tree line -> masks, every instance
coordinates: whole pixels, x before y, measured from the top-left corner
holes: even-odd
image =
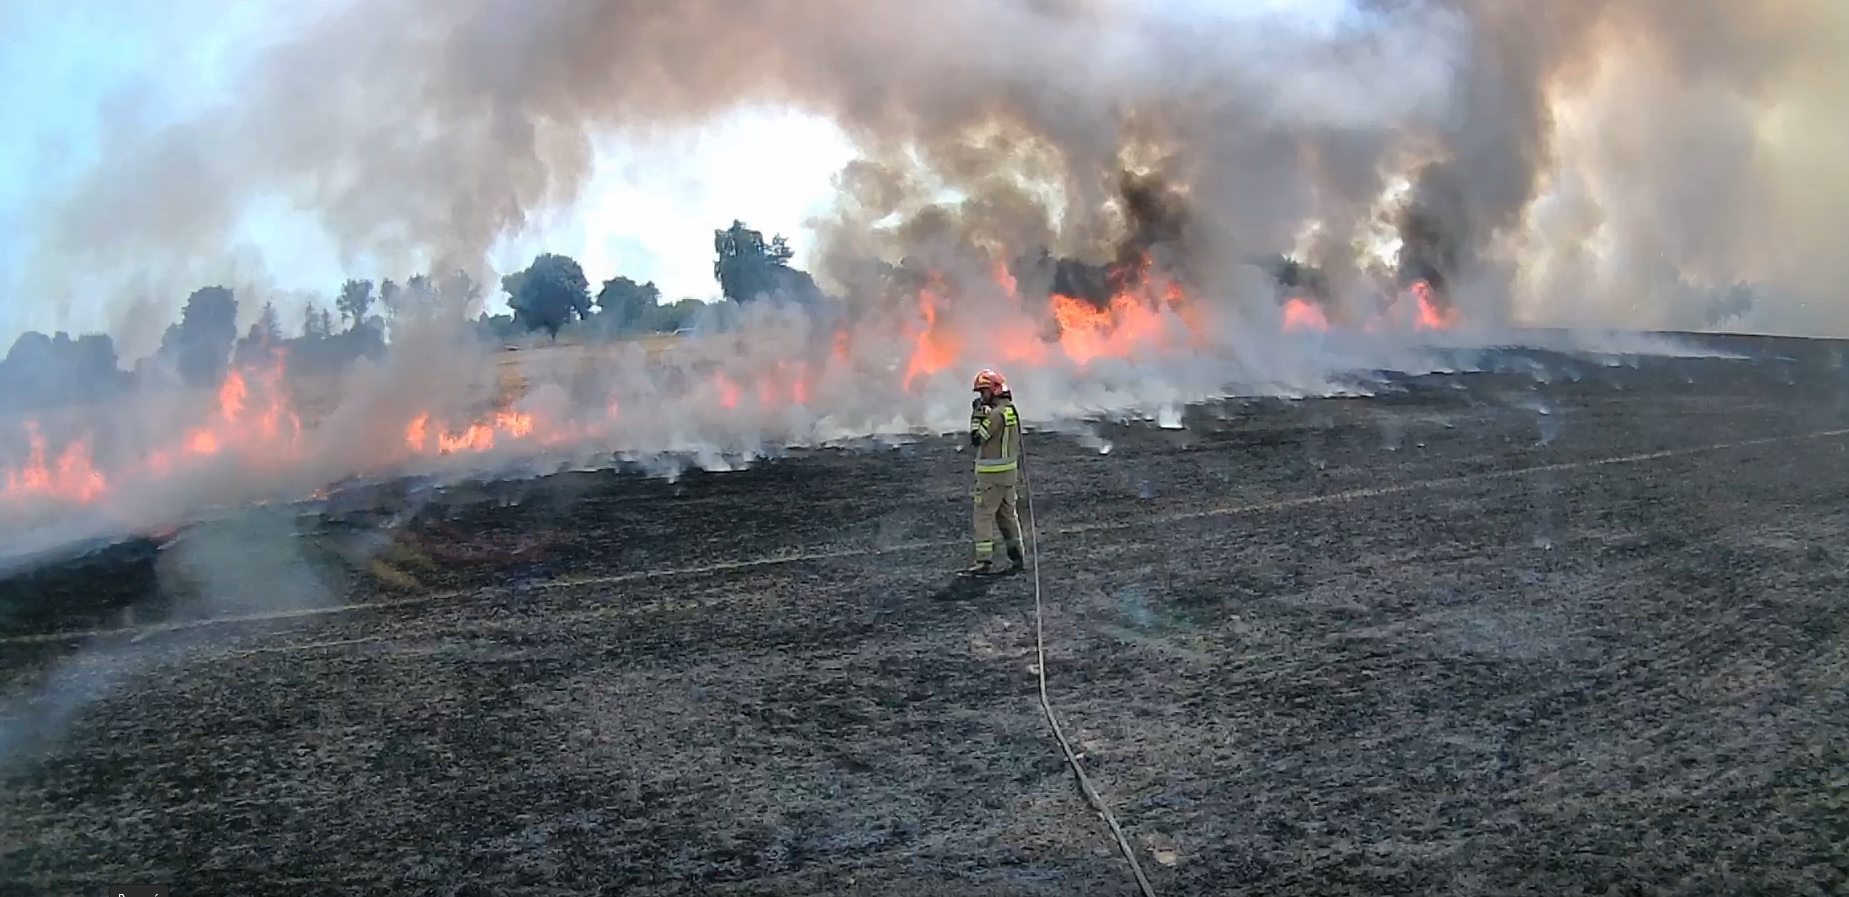
[[[239,333],[240,296],[222,284],[198,288],[184,301],[179,319],[167,327],[155,352],[125,371],[110,335],[27,332],[18,337],[0,364],[0,409],[16,412],[103,399],[143,385],[216,386],[230,366],[256,364],[285,353],[292,371],[315,373],[335,371],[356,359],[382,355],[392,326],[417,317],[454,315],[483,299],[483,286],[461,271],[444,276],[417,275],[404,281],[347,279],[334,295],[331,309],[318,302],[307,303],[298,326],[286,329],[275,302],[264,300],[253,323]],[[710,306],[697,298],[665,303],[657,285],[619,275],[603,282],[595,294],[578,261],[560,253],[541,253],[524,269],[503,276],[499,286],[511,313],[493,316],[484,311],[471,323],[479,339],[499,343],[537,333],[554,340],[563,335],[592,339],[617,339],[652,333],[669,333],[696,326]],[[724,298],[742,304],[772,296],[804,303],[824,298],[811,275],[790,266],[793,255],[784,236],[769,238],[735,220],[729,228],[714,231],[714,277]]]

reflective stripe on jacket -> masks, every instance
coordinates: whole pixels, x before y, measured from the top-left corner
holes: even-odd
[[[971,432],[981,440],[976,453],[976,473],[1006,473],[1017,469],[1021,433],[1019,415],[1011,401],[1005,399],[986,411],[971,414]]]

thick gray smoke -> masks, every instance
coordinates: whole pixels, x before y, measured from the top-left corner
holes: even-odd
[[[1843,82],[1848,12],[1831,0],[1560,0],[1370,0],[1353,26],[1333,34],[1305,33],[1283,18],[1227,20],[1161,11],[1162,4],[1009,0],[737,2],[382,0],[351,5],[262,56],[233,105],[159,132],[114,134],[111,154],[45,217],[45,270],[95,272],[103,289],[124,287],[127,272],[171,272],[182,296],[228,250],[230,230],[254,199],[281,197],[316,214],[346,252],[476,266],[494,240],[575,199],[592,171],[594,137],[688,127],[743,103],[781,103],[833,118],[867,155],[845,174],[842,214],[823,224],[822,273],[839,286],[867,252],[915,252],[925,238],[1101,252],[1120,236],[1109,199],[1124,168],[1158,172],[1185,189],[1197,209],[1203,286],[1225,288],[1235,260],[1290,248],[1316,223],[1305,250],[1348,284],[1369,265],[1353,248],[1384,223],[1404,239],[1402,270],[1430,268],[1490,317],[1565,318],[1634,325],[1701,326],[1705,292],[1750,280],[1765,294],[1747,318],[1787,329],[1844,330],[1849,315],[1823,298],[1845,272],[1829,235],[1841,230],[1845,128],[1830,91]],[[1399,178],[1413,182],[1409,208],[1382,208],[1381,195]],[[922,211],[946,187],[968,197],[954,209]]]

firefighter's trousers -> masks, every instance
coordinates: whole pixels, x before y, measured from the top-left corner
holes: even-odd
[[[976,561],[993,560],[998,535],[1012,555],[1018,555],[1022,542],[1021,530],[1017,513],[1017,487],[1018,471],[1009,471],[1004,473],[988,474],[980,473],[976,475],[973,529]]]

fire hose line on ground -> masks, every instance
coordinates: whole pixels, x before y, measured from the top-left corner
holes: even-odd
[[[1083,796],[1106,823],[1122,855],[1129,865],[1143,897],[1155,897],[1155,892],[1140,863],[1133,848],[1105,800],[1092,783],[1058,720],[1050,701],[1047,684],[1042,581],[1037,551],[1039,539],[1030,483],[1026,471],[1024,444],[1016,450],[1027,521],[1027,555],[1031,568],[1034,602],[1036,676],[1039,703],[1068,765],[1073,771]]]

